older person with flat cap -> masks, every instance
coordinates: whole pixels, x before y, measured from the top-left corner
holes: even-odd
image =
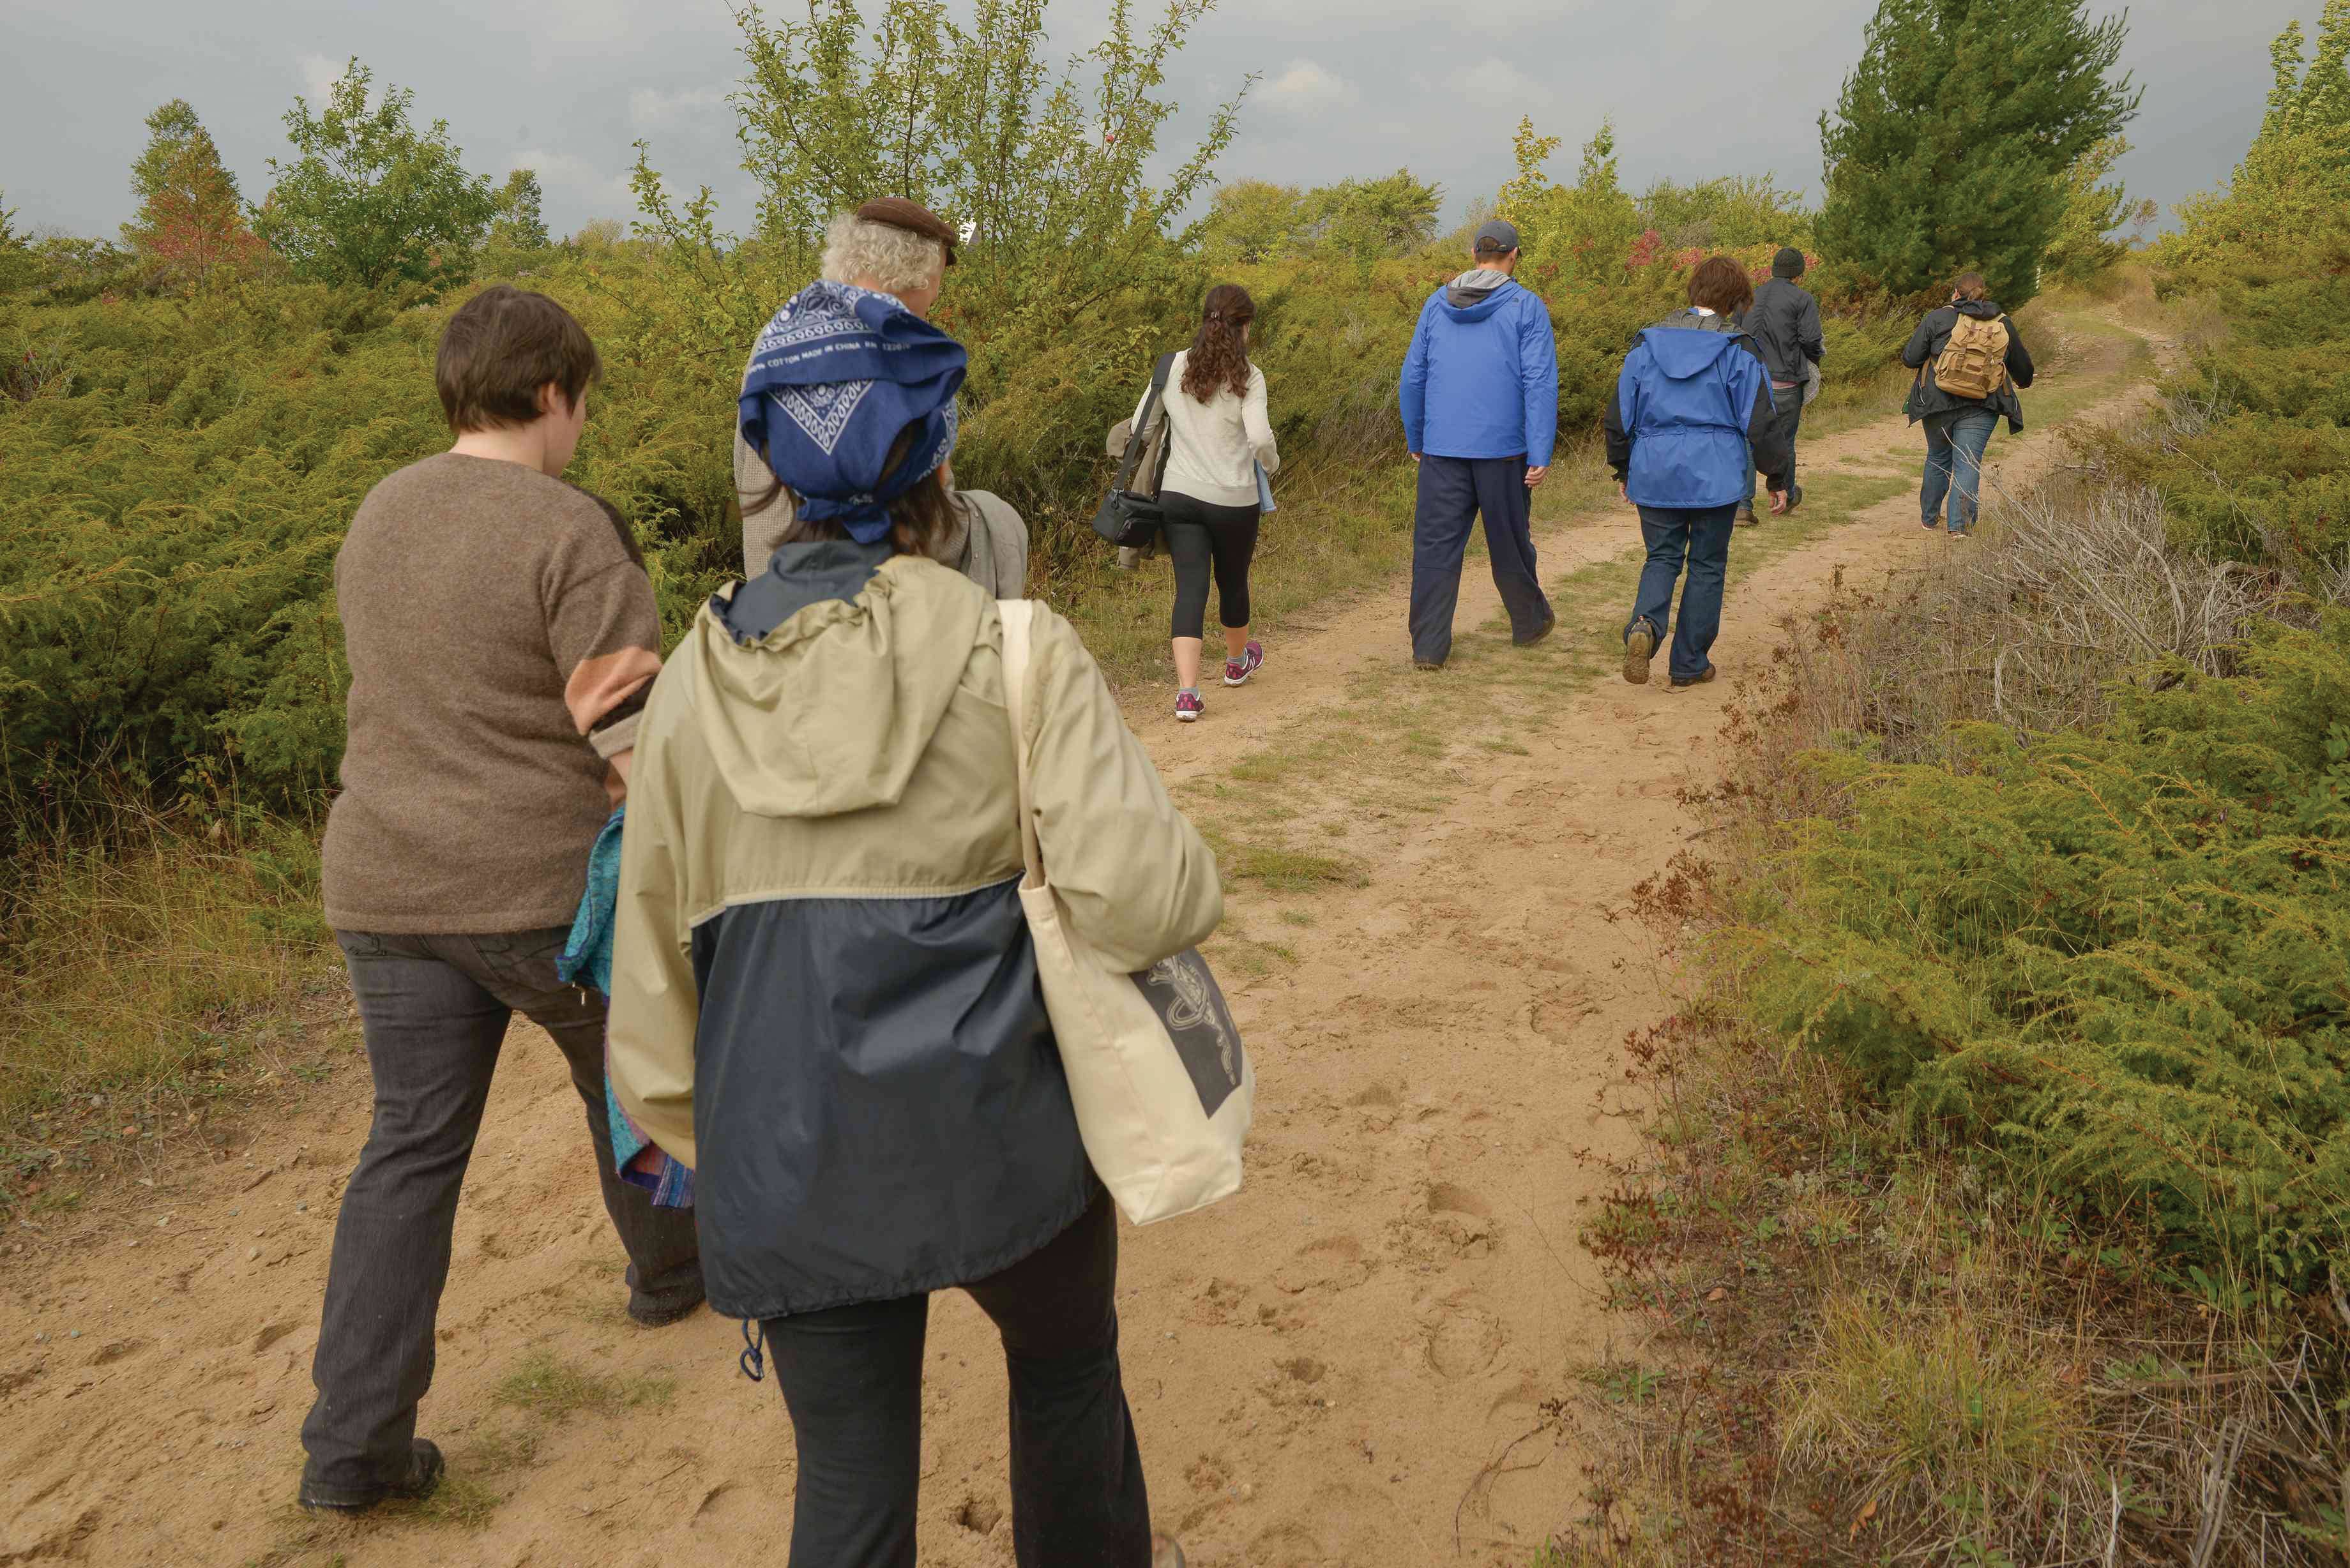
[[[948,223],[919,203],[899,196],[877,199],[835,219],[827,228],[822,263],[824,281],[895,298],[917,317],[926,318],[942,290],[945,269],[956,265],[957,233]],[[941,558],[995,597],[1018,597],[1024,585],[1028,546],[1024,520],[1009,504],[987,491],[951,491],[955,533]],[[795,519],[791,497],[738,430],[733,451],[734,479],[743,519],[744,574],[754,578],[765,571]]]

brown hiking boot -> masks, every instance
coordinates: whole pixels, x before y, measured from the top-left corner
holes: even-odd
[[[1757,524],[1758,518],[1751,502],[1740,504],[1734,517],[1734,527],[1750,527]]]
[[[1668,689],[1672,691],[1679,691],[1714,680],[1718,673],[1716,668],[1709,664],[1703,672],[1696,677],[1685,680],[1677,677],[1669,680]]]
[[[1636,622],[1626,637],[1623,675],[1628,683],[1646,684],[1649,678],[1650,662],[1657,649],[1658,640],[1656,629],[1644,619]]]

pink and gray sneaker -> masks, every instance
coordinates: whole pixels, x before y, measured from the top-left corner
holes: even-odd
[[[1228,659],[1225,666],[1224,683],[1228,688],[1243,686],[1264,662],[1264,653],[1261,643],[1252,640],[1246,644],[1243,657],[1238,660]]]
[[[1202,700],[1196,691],[1179,691],[1176,701],[1175,716],[1179,722],[1191,722],[1200,719],[1204,711]]]

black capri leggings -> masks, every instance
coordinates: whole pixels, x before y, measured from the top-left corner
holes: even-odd
[[[1203,639],[1204,616],[1211,572],[1219,595],[1221,625],[1232,628],[1246,627],[1251,619],[1248,575],[1258,536],[1260,515],[1255,505],[1230,506],[1211,504],[1175,492],[1161,492],[1163,531],[1177,580],[1171,634],[1175,638]]]

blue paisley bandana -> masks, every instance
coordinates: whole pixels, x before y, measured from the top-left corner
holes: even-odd
[[[740,428],[746,443],[762,453],[776,478],[801,498],[799,515],[812,521],[838,521],[859,544],[875,544],[889,530],[889,505],[937,471],[952,451],[957,432],[956,396],[966,374],[967,355],[961,345],[892,296],[844,285],[819,281],[801,292],[778,311],[758,339],[740,398]],[[917,422],[922,428],[911,449],[894,472],[883,472],[889,451],[905,427]]]

